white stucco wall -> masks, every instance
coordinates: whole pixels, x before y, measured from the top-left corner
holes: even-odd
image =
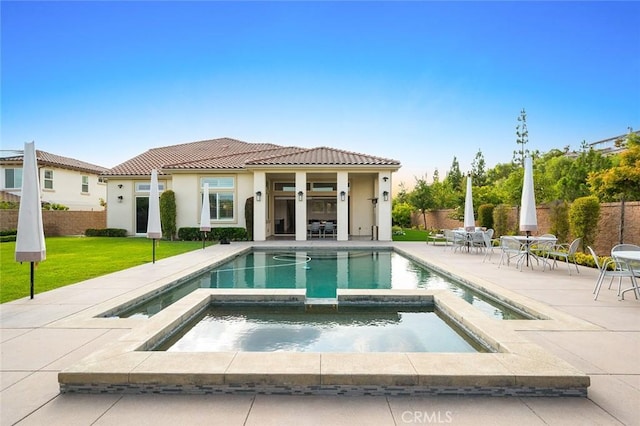
[[[71,210],[75,210],[100,211],[105,209],[101,204],[101,199],[106,201],[107,193],[107,184],[98,182],[98,175],[86,172],[46,166],[39,166],[39,177],[41,189],[42,201],[64,205]],[[19,196],[22,191],[18,188],[6,188],[4,168],[22,168],[18,165],[14,166],[0,166],[0,189],[5,190],[11,193]],[[47,189],[44,186],[44,180],[45,170],[51,170],[53,173],[53,189]],[[88,176],[89,192],[82,192],[82,176]]]

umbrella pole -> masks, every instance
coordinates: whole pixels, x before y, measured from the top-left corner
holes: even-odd
[[[529,264],[529,250],[530,244],[529,240],[531,233],[531,231],[526,231],[527,242],[526,253],[526,265],[528,268]]]
[[[152,245],[152,263],[155,263],[155,241],[157,240],[153,239],[152,240],[153,244]]]
[[[30,262],[30,299],[33,299],[34,297],[34,261]]]
[[[204,250],[205,246],[206,236],[206,232],[203,232],[203,245],[202,247]]]

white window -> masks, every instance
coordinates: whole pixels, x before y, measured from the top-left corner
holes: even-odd
[[[5,170],[5,189],[20,189],[22,186],[22,176],[23,172],[22,168],[9,168]]]
[[[88,193],[89,191],[89,176],[85,175],[84,175],[80,178],[82,178],[82,182],[81,191],[83,193]]]
[[[143,192],[149,193],[151,185],[150,181],[148,182],[136,182],[136,192],[138,192],[145,193]],[[159,188],[159,192],[163,192],[165,190],[165,186],[163,182],[159,182],[158,185]]]
[[[208,177],[201,179],[200,188],[202,188],[205,182],[209,184],[210,217],[213,221],[220,220],[234,220],[235,202],[235,181],[234,177]]]
[[[44,189],[53,189],[53,170],[44,169]]]

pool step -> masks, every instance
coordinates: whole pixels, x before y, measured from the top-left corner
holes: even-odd
[[[337,311],[338,307],[338,298],[305,298],[305,311],[322,312],[333,312]]]

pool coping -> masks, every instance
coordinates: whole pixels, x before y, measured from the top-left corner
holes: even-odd
[[[220,297],[302,303],[305,290],[238,290],[200,289],[175,303],[151,318],[107,318],[99,316],[149,292],[157,292],[174,282],[178,276],[191,275],[254,249],[263,249],[260,245],[231,247],[222,255],[212,257],[204,264],[192,265],[175,274],[147,283],[128,293],[53,323],[50,327],[106,328],[120,328],[132,330],[116,343],[87,357],[58,374],[61,392],[172,393],[238,393],[390,395],[457,394],[568,396],[585,396],[590,380],[588,376],[518,334],[518,330],[602,330],[599,326],[582,320],[483,280],[450,271],[445,265],[426,261],[409,248],[375,245],[354,248],[393,250],[466,284],[523,308],[538,320],[498,320],[491,318],[445,290],[338,290],[338,301],[359,300],[364,303],[377,303],[385,298],[428,298],[457,322],[494,348],[494,353],[468,354],[380,353],[303,353],[267,352],[173,353],[147,351],[151,343],[213,299]],[[315,249],[319,247],[296,246],[296,249]],[[332,246],[331,249],[355,249],[351,247]]]
[[[431,303],[494,350],[490,353],[326,353],[248,352],[182,353],[150,351],[159,341],[212,302],[259,303],[304,303],[304,290],[243,290],[199,289],[145,321],[113,345],[93,354],[58,374],[62,393],[244,393],[413,395],[418,394],[461,394],[549,396],[585,396],[590,382],[588,376],[519,335],[502,321],[491,318],[445,290],[338,290],[338,303]]]

